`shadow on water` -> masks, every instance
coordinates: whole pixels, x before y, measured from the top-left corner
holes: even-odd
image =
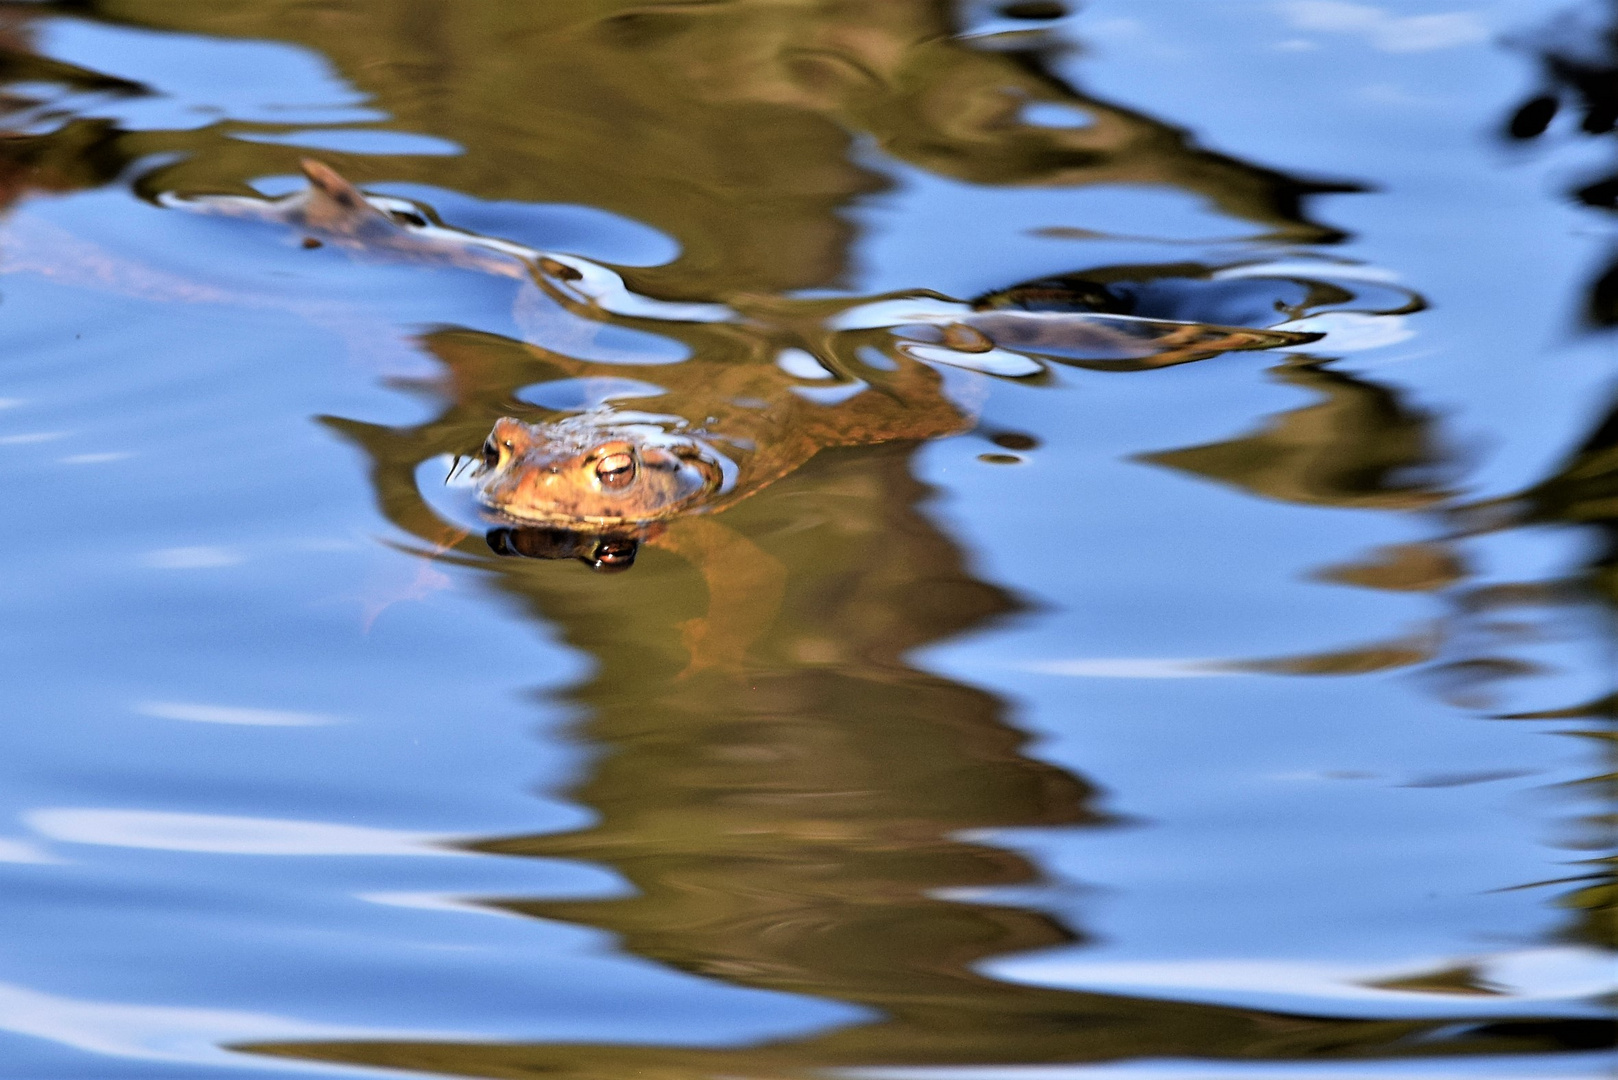
[[[329,421],[368,456],[380,509],[430,556],[460,565],[596,661],[593,675],[565,697],[583,712],[576,732],[598,755],[572,794],[597,820],[579,832],[486,838],[469,846],[499,856],[591,860],[623,875],[634,895],[595,900],[484,899],[504,911],[602,928],[644,959],[737,985],[829,998],[870,1009],[871,1020],[763,1045],[732,1047],[358,1041],[251,1045],[257,1054],[495,1077],[796,1076],[831,1067],[1053,1063],[1172,1057],[1298,1060],[1571,1050],[1603,1045],[1604,1025],[1576,1019],[1469,1020],[1464,997],[1443,1021],[1334,1019],[1017,985],[978,973],[985,959],[1082,940],[1084,931],[1031,909],[950,896],[950,892],[1040,882],[1034,862],[972,836],[991,828],[1098,829],[1112,825],[1091,782],[1032,757],[1000,699],[910,664],[912,652],[1016,614],[1017,599],[974,577],[963,551],[930,520],[910,462],[921,434],[889,426],[880,445],[809,449],[803,465],[719,517],[682,520],[633,556],[632,574],[596,575],[568,560],[627,561],[595,539],[561,535],[457,533],[421,497],[418,468],[436,455],[472,453],[499,415],[537,413],[520,392],[580,372],[535,346],[456,328],[423,339],[444,367],[436,418],[408,429]],[[848,276],[849,203],[886,182],[851,156],[861,140],[937,174],[988,184],[1153,184],[1188,191],[1290,243],[1329,243],[1339,235],[1303,216],[1306,194],[1351,187],[1298,180],[1198,148],[1177,128],[1074,90],[1049,72],[1039,36],[965,43],[944,4],[466,4],[103,0],[32,6],[141,26],[303,43],[328,56],[404,130],[456,140],[462,156],[405,158],[328,155],[352,175],[417,181],[492,199],[595,204],[660,227],[683,244],[678,261],[630,275],[653,297],[711,299],[833,285]],[[1274,367],[1274,377],[1320,396],[1249,437],[1155,454],[1149,461],[1294,503],[1433,515],[1437,536],[1430,547],[1329,572],[1360,586],[1441,591],[1472,607],[1444,514],[1476,530],[1552,520],[1613,532],[1611,422],[1562,471],[1503,507],[1454,508],[1433,419],[1386,388],[1299,356]],[[102,121],[77,120],[0,145],[0,156],[41,189],[101,185],[150,153],[182,154],[139,177],[141,191],[247,191],[248,179],[289,171],[296,150],[236,138],[288,129],[229,121],[185,131],[122,132]],[[1176,281],[1208,281],[1207,267],[1089,269],[1097,306],[1197,304]],[[1038,101],[1074,106],[1090,125],[1060,130],[1018,123],[1019,110]],[[1597,939],[1598,882],[1568,900],[1591,916],[1568,933]],[[1612,602],[1610,552],[1590,572],[1591,593]],[[78,85],[93,73],[28,69],[15,77]],[[703,357],[723,356],[720,330],[702,330]],[[1611,699],[1564,715],[1611,715]]]

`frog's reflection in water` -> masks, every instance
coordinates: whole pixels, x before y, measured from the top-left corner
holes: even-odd
[[[499,527],[486,532],[485,541],[496,555],[550,560],[575,559],[599,572],[617,572],[629,569],[633,565],[640,546],[640,538],[636,536],[603,535],[533,527]]]

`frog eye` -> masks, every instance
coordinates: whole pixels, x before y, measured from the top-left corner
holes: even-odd
[[[484,466],[492,470],[499,465],[501,458],[501,450],[491,435],[484,443],[481,452],[481,459]]]
[[[603,487],[612,488],[621,488],[626,486],[634,479],[636,468],[634,456],[627,450],[615,450],[604,454],[598,459],[595,466],[596,477]]]

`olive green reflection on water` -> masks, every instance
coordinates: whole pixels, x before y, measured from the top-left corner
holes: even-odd
[[[1503,136],[1513,141],[1534,140],[1544,137],[1560,113],[1576,117],[1578,130],[1586,137],[1604,138],[1610,148],[1618,149],[1618,0],[1608,0],[1606,25],[1598,29],[1568,18],[1571,12],[1561,12],[1520,43],[1530,45],[1540,71],[1540,87],[1515,110],[1503,127]],[[1600,328],[1618,327],[1618,260],[1613,260],[1591,281],[1583,307],[1585,324]],[[1618,167],[1609,166],[1605,174],[1582,174],[1568,194],[1582,205],[1618,215]]]
[[[1070,942],[1083,933],[1028,909],[948,897],[946,891],[1040,883],[1038,869],[1015,853],[963,838],[997,827],[1095,828],[1109,825],[1085,780],[1029,758],[995,697],[912,668],[906,654],[1015,612],[1013,599],[969,575],[959,550],[917,510],[927,491],[909,476],[910,443],[829,451],[718,518],[679,521],[643,554],[632,573],[602,578],[572,563],[491,558],[477,538],[458,538],[421,500],[414,471],[421,461],[474,443],[523,385],[558,374],[539,349],[490,336],[443,330],[426,341],[446,367],[440,416],[412,429],[333,421],[371,457],[380,501],[389,518],[489,580],[598,661],[595,675],[569,696],[585,713],[578,735],[604,753],[572,797],[598,813],[598,824],[576,833],[487,839],[474,848],[513,856],[585,859],[614,868],[636,888],[632,897],[588,900],[487,899],[503,910],[608,929],[635,955],[741,986],[826,997],[871,1008],[879,1018],[799,1039],[741,1048],[367,1042],[257,1045],[254,1052],[486,1076],[795,1076],[837,1066],[1075,1062],[1164,1055],[1274,1059],[1565,1049],[1600,1039],[1585,1022],[1422,1023],[1323,1019],[1007,984],[974,971],[987,958]],[[1388,416],[1403,425],[1420,416],[1387,390],[1325,380],[1349,400],[1368,394],[1376,408],[1348,407],[1349,422],[1304,425],[1303,432],[1362,458],[1385,439]],[[758,620],[760,589],[726,607],[723,581],[772,579],[780,600]],[[749,622],[722,661],[693,670],[693,639],[723,637]],[[1393,574],[1399,584],[1454,584],[1454,567]],[[1333,497],[1355,506],[1362,484]],[[1327,374],[1305,366],[1280,367],[1316,378]]]
[[[1433,506],[1447,495],[1432,482],[1443,461],[1432,415],[1404,403],[1392,389],[1326,367],[1317,361],[1301,361],[1272,369],[1274,379],[1315,393],[1320,400],[1271,418],[1259,433],[1220,443],[1143,455],[1144,461],[1205,476],[1266,497],[1295,503],[1363,509],[1407,510]]]
[[[492,838],[473,846],[508,856],[582,858],[612,868],[637,887],[634,897],[597,900],[489,899],[507,911],[603,928],[645,958],[733,984],[835,999],[871,1008],[871,1021],[765,1045],[731,1048],[374,1042],[256,1045],[257,1053],[485,1076],[797,1076],[834,1066],[1048,1063],[1173,1056],[1287,1059],[1554,1050],[1590,1045],[1589,1026],[1577,1021],[1465,1023],[1465,1001],[1442,1023],[1326,1019],[1008,984],[976,973],[978,962],[1083,936],[1032,909],[950,896],[944,891],[1041,883],[1037,867],[1013,852],[964,837],[984,828],[1105,828],[1088,781],[1029,757],[997,698],[907,664],[909,651],[987,626],[1017,609],[1012,597],[972,577],[961,552],[919,509],[928,492],[910,476],[911,442],[828,451],[718,519],[677,523],[627,574],[607,578],[572,564],[494,558],[481,539],[458,536],[421,501],[414,471],[431,456],[472,450],[521,389],[560,370],[519,344],[449,332],[427,342],[448,367],[442,416],[413,429],[331,421],[369,455],[382,512],[444,560],[463,564],[596,662],[595,675],[568,696],[585,713],[578,733],[601,753],[573,795],[600,819],[577,834]],[[861,137],[928,171],[981,183],[1063,185],[1130,183],[1172,186],[1292,242],[1328,242],[1336,234],[1304,219],[1300,198],[1318,187],[1196,148],[1174,126],[1079,93],[1049,74],[1034,48],[984,48],[954,39],[946,4],[629,4],[112,0],[72,5],[106,19],[158,28],[296,42],[321,52],[392,117],[387,127],[455,140],[466,153],[447,157],[324,155],[358,179],[416,180],[486,198],[594,204],[661,227],[683,245],[676,264],[635,273],[631,284],[652,295],[705,300],[837,284],[848,275],[851,203],[887,182],[851,155]],[[1296,501],[1404,510],[1443,499],[1404,470],[1429,463],[1428,420],[1377,387],[1302,363],[1279,373],[1326,396],[1320,412],[1275,422],[1281,441],[1220,458],[1159,455],[1160,461]],[[143,191],[241,190],[252,177],[290,172],[298,150],[234,138],[289,127],[228,121],[191,131],[128,133],[80,120],[26,145],[37,159],[73,163],[79,150],[123,163],[164,150],[188,155],[141,178]],[[1040,129],[1015,119],[1027,102],[1069,103],[1091,115],[1088,128]]]
[[[1530,525],[1561,524],[1580,526],[1596,534],[1597,542],[1588,563],[1568,580],[1477,599],[1476,606],[1537,606],[1566,607],[1582,605],[1593,609],[1608,641],[1618,639],[1618,405],[1618,400],[1579,448],[1551,476],[1527,489],[1515,500],[1504,500],[1485,510],[1515,505],[1517,520]],[[1595,743],[1607,768],[1580,783],[1581,793],[1597,805],[1575,821],[1569,847],[1605,852],[1574,863],[1571,874],[1546,886],[1573,885],[1556,902],[1574,913],[1561,935],[1564,939],[1618,951],[1618,857],[1611,854],[1618,812],[1618,684],[1611,691],[1588,702],[1507,715],[1510,720],[1584,720],[1590,723],[1560,732]]]
[[[521,604],[598,662],[595,674],[567,697],[584,709],[578,734],[602,754],[571,796],[600,815],[595,826],[573,833],[486,839],[473,848],[512,856],[584,859],[614,868],[636,888],[632,897],[585,900],[488,899],[503,910],[610,930],[633,954],[738,985],[826,997],[873,1008],[876,1019],[796,1039],[729,1049],[609,1045],[364,1042],[252,1045],[260,1053],[483,1076],[800,1076],[830,1067],[911,1064],[1014,1064],[1183,1055],[1272,1059],[1538,1050],[1579,1046],[1586,1024],[1523,1020],[1475,1025],[1325,1019],[1008,984],[977,974],[974,965],[993,956],[1070,942],[1083,933],[1029,909],[947,896],[946,891],[1040,883],[1038,868],[1016,853],[962,837],[984,828],[1107,828],[1086,780],[1030,758],[996,697],[913,668],[904,657],[918,647],[982,627],[1018,609],[1012,598],[969,574],[959,549],[918,510],[928,491],[910,476],[911,444],[832,450],[717,519],[695,519],[710,535],[691,538],[677,556],[653,546],[630,573],[603,577],[572,563],[492,558],[464,539],[448,557],[488,572],[488,585]],[[691,623],[716,617],[714,596],[705,605],[701,563],[713,552],[724,557],[723,574],[750,574],[759,563],[780,568],[783,602],[747,646],[745,661],[690,670]],[[414,429],[342,426],[376,461],[378,485],[391,518],[430,541],[443,530],[415,493],[414,464],[435,452],[446,430],[430,423]],[[476,364],[479,350],[440,349],[447,362]],[[511,393],[509,385],[480,387],[485,400]],[[470,367],[444,385],[467,387]]]
[[[428,0],[102,0],[81,6],[99,17],[139,26],[300,43],[325,55],[390,118],[386,128],[441,137],[465,148],[457,157],[322,154],[353,179],[416,180],[490,199],[589,204],[653,224],[681,241],[681,258],[632,282],[653,295],[715,299],[740,291],[767,292],[836,285],[846,276],[853,225],[839,213],[855,197],[881,189],[888,181],[853,159],[862,138],[929,172],[984,184],[1065,185],[1119,183],[1167,186],[1196,195],[1291,242],[1325,242],[1338,234],[1303,219],[1300,200],[1308,193],[1345,187],[1307,182],[1197,148],[1182,130],[1078,92],[1049,72],[1040,55],[1057,42],[1033,32],[987,47],[958,39],[953,4],[913,0],[865,4],[783,0],[664,4],[565,1],[457,4]],[[188,155],[142,179],[148,191],[240,190],[251,177],[292,171],[299,150],[232,137],[291,131],[292,127],[229,121],[191,131],[131,135],[143,152],[180,151]],[[1018,114],[1029,103],[1066,103],[1088,114],[1089,126],[1051,129],[1022,122]]]
[[[121,96],[138,96],[146,91],[139,85],[41,56],[35,50],[33,12],[12,6],[0,7],[0,208],[8,207],[30,191],[68,191],[104,185],[115,179],[131,162],[115,126],[106,121],[65,119],[42,134],[24,135],[6,129],[20,117],[36,118],[53,108],[56,87],[62,92],[86,91]]]

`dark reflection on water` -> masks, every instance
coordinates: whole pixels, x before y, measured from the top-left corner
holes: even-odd
[[[871,445],[843,446],[811,427],[770,432],[798,467],[720,517],[683,519],[644,539],[507,529],[469,536],[423,500],[417,474],[429,458],[473,452],[499,415],[546,415],[531,389],[601,370],[501,335],[450,326],[420,339],[443,367],[431,420],[395,428],[349,417],[324,420],[365,453],[381,512],[432,557],[467,569],[595,662],[594,673],[565,697],[583,712],[576,734],[598,753],[571,796],[597,816],[577,832],[478,839],[469,849],[502,856],[584,860],[610,868],[634,886],[633,896],[575,901],[506,897],[479,901],[509,913],[602,928],[638,957],[732,984],[827,998],[869,1009],[869,1021],[768,1044],[733,1048],[386,1040],[254,1043],[253,1054],[487,1076],[795,1076],[838,1066],[1055,1064],[1164,1056],[1280,1060],[1545,1052],[1606,1046],[1606,1024],[1554,1016],[1484,1020],[1466,1007],[1477,980],[1451,970],[1403,985],[1459,994],[1443,1020],[1331,1018],[1014,984],[980,972],[984,960],[1085,940],[1085,927],[1036,909],[972,899],[968,891],[1048,882],[1033,859],[974,837],[985,829],[1096,830],[1115,827],[1092,780],[1036,758],[994,694],[920,669],[915,650],[992,626],[1024,609],[1012,594],[975,576],[966,553],[924,512],[929,490],[912,476],[918,440],[959,430],[966,420],[930,386],[938,411],[875,414]],[[861,140],[932,173],[989,185],[1158,184],[1199,196],[1278,242],[1328,245],[1341,235],[1305,215],[1306,196],[1353,186],[1304,181],[1199,148],[1173,125],[1077,91],[1051,72],[1053,39],[966,43],[944,4],[477,4],[107,0],[61,7],[122,24],[304,43],[328,56],[406,131],[456,140],[463,155],[383,159],[336,152],[327,156],[355,177],[414,181],[492,199],[593,204],[660,227],[683,245],[675,263],[623,272],[643,294],[771,309],[782,293],[847,283],[854,235],[845,209],[886,182],[856,153]],[[1318,571],[1342,585],[1433,595],[1445,613],[1435,639],[1249,662],[1250,669],[1306,677],[1406,668],[1462,707],[1489,709],[1488,687],[1513,672],[1477,625],[1502,609],[1547,604],[1615,605],[1615,420],[1608,418],[1557,472],[1510,499],[1461,503],[1438,418],[1392,385],[1334,369],[1326,356],[1288,355],[1268,375],[1315,398],[1226,441],[1154,451],[1144,461],[1290,504],[1415,515],[1431,537]],[[291,171],[296,150],[234,137],[293,128],[228,120],[183,131],[121,131],[107,121],[72,119],[0,141],[4,194],[100,186],[156,154],[135,182],[141,193],[249,192],[252,179]],[[1057,295],[1097,311],[1255,326],[1329,309],[1388,314],[1419,310],[1414,294],[1367,284],[1360,293],[1302,276],[1227,276],[1227,264],[1101,265],[981,297],[979,307],[1039,310]],[[1573,580],[1473,588],[1458,540],[1541,523],[1597,532],[1606,545]],[[771,357],[725,328],[684,331],[693,361],[636,371],[669,391],[657,405],[692,415],[744,388],[782,398]],[[26,11],[7,9],[4,78],[127,95],[141,89],[31,55]],[[1567,938],[1610,946],[1610,863],[1550,886],[1575,913]],[[1019,122],[1020,111],[1039,102],[1083,110],[1088,126],[1052,129]],[[1613,698],[1510,718],[1612,718]],[[1005,14],[1027,22],[1059,16],[1057,5],[1011,4]],[[1025,541],[1036,558],[1065,543],[1056,526]],[[1520,138],[1550,106],[1530,103],[1512,124]],[[1032,450],[1030,436],[998,434],[1002,449]],[[1595,286],[1592,322],[1609,299]]]
[[[1043,58],[1059,41],[1031,33],[988,48],[956,38],[950,5],[919,1],[854,6],[799,3],[654,4],[624,3],[501,5],[497,12],[398,0],[364,0],[320,5],[252,0],[103,0],[80,8],[97,16],[148,27],[296,42],[321,51],[393,118],[387,127],[450,139],[467,150],[462,156],[388,159],[386,178],[424,182],[485,198],[594,205],[655,225],[684,245],[677,262],[636,275],[652,295],[702,299],[832,285],[845,276],[852,228],[839,212],[852,198],[882,188],[884,177],[855,163],[851,151],[862,136],[897,158],[933,172],[982,184],[1149,184],[1189,190],[1286,241],[1323,242],[1336,234],[1302,217],[1301,200],[1311,192],[1348,190],[1349,185],[1300,180],[1198,148],[1172,125],[1078,92],[1053,74]],[[181,151],[185,157],[141,175],[143,192],[239,191],[253,177],[293,171],[297,150],[232,138],[250,126],[223,121],[191,132],[130,135],[128,154]],[[1037,102],[1071,105],[1093,118],[1088,127],[1055,129],[1017,122],[1019,110]],[[369,156],[330,153],[329,160],[350,177],[369,180],[377,165]]]
[[[1504,126],[1505,137],[1515,141],[1543,139],[1561,114],[1570,114],[1583,136],[1604,137],[1612,144],[1618,131],[1618,4],[1609,0],[1606,5],[1589,4],[1588,13],[1607,8],[1605,21],[1577,9],[1566,10],[1519,44],[1536,54],[1543,82],[1538,93],[1522,103]],[[1591,282],[1584,307],[1585,321],[1596,327],[1618,326],[1618,262],[1613,262]],[[1569,194],[1583,205],[1618,213],[1618,168],[1601,174],[1582,177]]]
[[[1320,569],[1320,578],[1362,588],[1439,593],[1448,612],[1434,635],[1422,640],[1316,656],[1252,662],[1248,667],[1289,674],[1334,674],[1425,665],[1417,674],[1424,686],[1452,706],[1488,713],[1497,708],[1496,683],[1542,672],[1536,664],[1509,656],[1512,638],[1531,640],[1535,631],[1520,624],[1490,624],[1501,616],[1534,613],[1568,624],[1582,607],[1599,633],[1611,633],[1618,604],[1618,411],[1609,411],[1559,469],[1517,494],[1481,503],[1459,502],[1442,484],[1447,465],[1434,418],[1407,405],[1392,390],[1306,362],[1279,366],[1271,375],[1322,394],[1321,402],[1278,415],[1258,434],[1214,444],[1147,455],[1144,460],[1235,485],[1267,498],[1314,505],[1389,510],[1437,509],[1432,540],[1369,552],[1361,561]],[[1588,564],[1564,579],[1469,586],[1469,569],[1455,550],[1455,542],[1517,527],[1571,525],[1594,535]],[[1612,855],[1585,860],[1590,869],[1564,880],[1584,884],[1558,902],[1578,912],[1564,938],[1604,948],[1618,948],[1618,890]],[[1596,725],[1562,733],[1611,744],[1618,703],[1618,689],[1585,703],[1500,716],[1512,720],[1593,719]],[[1585,781],[1589,792],[1609,805],[1582,818],[1583,846],[1601,848],[1610,844],[1612,776],[1604,773]]]
[[[1456,515],[1464,522],[1499,514],[1507,525],[1570,525],[1594,537],[1589,561],[1565,579],[1510,587],[1479,588],[1461,594],[1461,609],[1474,617],[1500,611],[1587,609],[1609,641],[1618,633],[1618,404],[1617,400],[1556,471],[1513,497],[1489,505],[1461,507]],[[1518,44],[1537,54],[1543,80],[1540,92],[1520,105],[1504,127],[1510,140],[1544,139],[1560,111],[1577,116],[1580,135],[1606,139],[1610,157],[1618,141],[1618,0],[1560,12]],[[1618,804],[1612,767],[1618,760],[1618,674],[1614,674],[1604,695],[1565,706],[1504,715],[1505,720],[1585,720],[1584,725],[1558,732],[1600,745],[1607,769],[1581,782],[1582,794],[1594,803],[1578,820],[1569,848],[1607,853],[1576,861],[1569,876],[1546,886],[1571,886],[1555,902],[1573,913],[1559,938],[1618,951],[1618,855],[1611,854]],[[1609,330],[1618,325],[1618,262],[1612,262],[1589,283],[1582,314],[1587,327]],[[1568,194],[1582,205],[1618,213],[1618,168],[1582,177]]]
[[[1509,512],[1512,525],[1576,525],[1596,540],[1588,563],[1566,579],[1462,591],[1460,609],[1474,618],[1500,612],[1588,610],[1609,639],[1618,620],[1618,406],[1618,401],[1556,472],[1511,499],[1491,506],[1461,508],[1461,517]],[[1603,746],[1603,759],[1610,768],[1581,782],[1582,794],[1595,803],[1576,822],[1571,848],[1598,852],[1610,848],[1618,809],[1612,765],[1618,762],[1618,674],[1613,674],[1605,695],[1563,707],[1502,715],[1507,720],[1577,720],[1586,724],[1559,732]],[[1576,861],[1569,876],[1546,885],[1574,887],[1560,895],[1556,902],[1573,913],[1560,938],[1607,949],[1618,949],[1618,856],[1607,853]]]
[[[1498,709],[1497,686],[1503,681],[1543,673],[1537,664],[1510,656],[1512,645],[1544,631],[1530,624],[1500,621],[1501,617],[1538,613],[1547,623],[1568,625],[1582,608],[1598,635],[1612,635],[1618,610],[1618,411],[1609,411],[1559,469],[1517,494],[1481,503],[1458,502],[1442,483],[1447,464],[1434,418],[1403,403],[1394,391],[1307,362],[1276,367],[1273,376],[1322,394],[1321,402],[1274,417],[1260,434],[1209,445],[1147,455],[1144,460],[1232,484],[1264,497],[1312,505],[1391,510],[1435,510],[1432,540],[1365,553],[1363,560],[1319,570],[1321,579],[1368,589],[1438,593],[1447,611],[1434,633],[1412,641],[1328,654],[1251,662],[1247,667],[1287,674],[1350,674],[1392,667],[1417,667],[1420,684],[1450,705],[1487,714]],[[1455,548],[1458,541],[1511,529],[1547,525],[1573,526],[1593,535],[1589,561],[1569,576],[1556,580],[1471,586],[1469,569]],[[1560,938],[1606,949],[1618,948],[1618,886],[1613,855],[1602,855],[1575,863],[1576,874],[1544,885],[1578,884],[1557,902],[1577,913]],[[1598,698],[1569,706],[1495,716],[1510,720],[1592,719],[1593,725],[1559,733],[1610,745],[1616,737],[1611,722],[1618,717],[1617,687]],[[1611,844],[1613,777],[1605,772],[1581,784],[1602,806],[1580,817],[1576,848],[1603,849]]]

